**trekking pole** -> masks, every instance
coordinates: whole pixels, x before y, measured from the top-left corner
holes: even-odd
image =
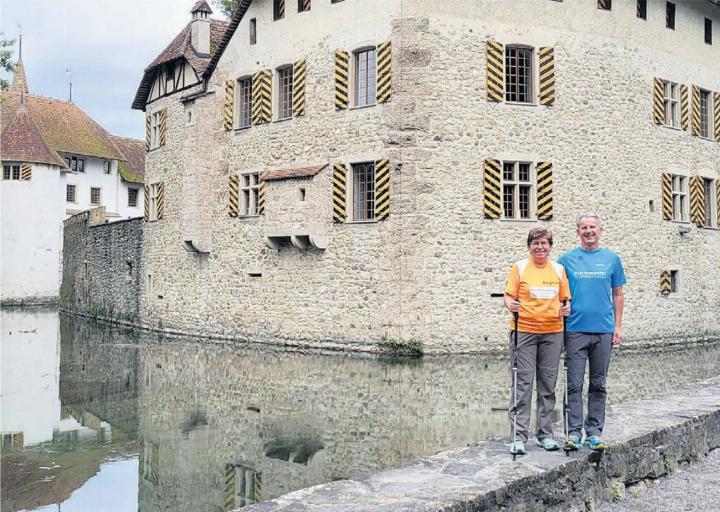
[[[513,346],[512,364],[513,396],[513,422],[511,447],[512,451],[512,460],[515,461],[517,455],[514,450],[516,438],[517,426],[517,355],[518,333],[518,329],[519,313],[514,311],[513,315],[514,319]]]
[[[563,407],[564,431],[564,435],[566,440],[568,439],[569,431],[569,411],[568,388],[568,373],[567,350],[567,318],[563,315],[563,344],[564,358],[563,356],[565,378],[564,387]],[[567,458],[570,453],[569,446],[564,442],[565,454]],[[567,299],[563,299],[563,307],[567,304]]]

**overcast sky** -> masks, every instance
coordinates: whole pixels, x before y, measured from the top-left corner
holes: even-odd
[[[15,38],[18,32],[17,24],[22,24],[23,44],[23,60],[31,94],[68,100],[68,83],[66,68],[71,67],[73,87],[72,91],[73,101],[111,133],[123,136],[144,139],[144,118],[142,112],[131,110],[131,104],[145,68],[190,20],[190,10],[195,0],[0,0],[0,30],[5,38]],[[215,17],[222,17],[216,9]]]

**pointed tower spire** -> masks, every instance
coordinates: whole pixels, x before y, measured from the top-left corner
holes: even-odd
[[[25,94],[29,93],[27,80],[22,59],[22,39],[21,26],[18,24],[19,32],[18,38],[19,42],[19,53],[18,60],[16,64],[10,89],[13,92],[19,92]]]

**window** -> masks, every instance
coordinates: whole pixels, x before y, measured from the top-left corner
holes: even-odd
[[[259,181],[259,173],[248,173],[241,175],[241,192],[242,202],[240,206],[240,215],[247,216],[251,216],[258,215],[258,203]]]
[[[718,212],[716,211],[717,205],[717,199],[715,196],[716,192],[713,179],[703,178],[703,191],[704,199],[705,221],[705,227],[720,227],[716,225],[716,221]]]
[[[85,172],[84,165],[84,159],[77,159],[77,171],[80,172],[84,173]]]
[[[252,91],[252,78],[246,78],[238,81],[238,128],[246,128],[251,126]]]
[[[244,467],[239,465],[234,465],[234,480],[232,484],[234,487],[234,507],[242,507],[255,504],[261,499],[259,490],[261,489],[262,485],[261,481],[262,475],[253,469]]]
[[[103,164],[103,169],[105,174],[111,174],[111,163],[108,161],[104,161]]]
[[[680,271],[676,269],[670,271],[670,293],[678,293],[680,289],[680,280],[679,282],[680,275]]]
[[[608,11],[612,9],[612,0],[598,0],[597,3],[597,8],[601,10],[608,10]]]
[[[677,84],[669,81],[664,81],[664,110],[665,114],[664,125],[679,128],[679,88]]]
[[[128,207],[137,207],[138,192],[138,188],[128,188]]]
[[[159,446],[153,442],[144,441],[144,452],[142,474],[142,478],[155,484],[158,484],[159,468]]]
[[[150,145],[151,149],[159,147],[160,141],[160,129],[162,111],[158,111],[151,114],[151,133],[150,131],[151,138]]]
[[[704,40],[706,44],[712,45],[712,20],[707,18],[705,18],[704,23]]]
[[[710,93],[705,90],[700,90],[700,137],[710,138]]]
[[[255,17],[250,20],[249,29],[250,45],[255,45],[257,42],[257,21]]]
[[[503,218],[508,219],[531,219],[533,183],[532,176],[532,164],[525,162],[509,162],[505,161],[503,165]]]
[[[70,157],[66,157],[65,159],[68,166],[72,171],[81,172],[85,172],[84,167],[84,159],[79,159],[75,156]]]
[[[638,0],[637,3],[637,17],[641,19],[647,19],[647,0]]]
[[[90,190],[90,204],[93,205],[100,205],[101,203],[101,189],[97,187],[91,187]]]
[[[20,180],[20,164],[3,164],[3,180]]]
[[[298,0],[298,12],[301,12],[310,11],[311,5],[311,0]]]
[[[688,220],[688,207],[687,203],[688,189],[688,178],[685,176],[675,175],[671,175],[672,191],[672,219],[676,221],[680,221],[684,222]]]
[[[292,66],[289,66],[278,69],[279,104],[278,111],[278,119],[286,119],[292,117],[293,78],[293,70]]]
[[[160,187],[160,183],[154,183],[149,186],[149,200],[148,221],[154,221],[158,220],[158,198]]]
[[[506,74],[506,100],[511,102],[526,103],[532,103],[533,99],[532,81],[533,73],[532,65],[533,55],[533,50],[529,48],[508,46],[506,52],[505,58]]]
[[[376,53],[376,48],[369,49],[355,52],[355,106],[361,106],[372,105],[376,103],[376,68],[377,64]]]
[[[284,0],[273,0],[273,20],[277,21],[284,18],[284,12],[285,4]]]
[[[671,2],[666,2],[666,28],[675,30],[675,3]]]
[[[353,176],[352,174],[353,186],[353,220],[359,221],[368,220],[373,220],[375,216],[375,166],[374,162],[352,164]]]
[[[76,201],[76,185],[67,184],[66,189],[66,201],[71,203],[75,203]]]

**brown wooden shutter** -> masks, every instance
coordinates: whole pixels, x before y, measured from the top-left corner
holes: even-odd
[[[486,219],[500,219],[502,208],[501,189],[501,164],[500,160],[492,159],[487,159],[484,163],[483,181],[484,183],[484,214]]]
[[[20,179],[23,181],[30,181],[32,177],[32,166],[29,164],[22,164],[20,167]]]
[[[164,218],[165,206],[165,199],[164,182],[158,182],[157,205],[157,220]]]
[[[691,134],[694,136],[700,136],[700,90],[698,86],[692,85],[691,110],[691,119],[690,123],[691,129]]]
[[[166,141],[167,127],[167,108],[165,108],[160,111],[159,139],[159,146],[164,146]]]
[[[663,220],[672,220],[673,214],[672,184],[672,176],[668,173],[662,173],[661,197],[662,201],[662,216]]]
[[[227,80],[225,86],[224,120],[224,129],[227,131],[232,130],[234,121],[233,119],[234,115],[234,98],[235,80]]]
[[[144,221],[147,222],[149,221],[150,201],[150,188],[148,185],[144,185]]]
[[[229,175],[228,197],[229,217],[237,217],[239,212],[239,175]]]
[[[375,162],[375,195],[374,199],[375,209],[374,215],[376,221],[383,221],[389,216],[390,210],[390,167],[389,160],[383,159]]]
[[[504,97],[504,80],[505,76],[504,59],[504,45],[492,39],[488,39],[486,43],[486,88],[487,98],[489,101],[502,102]]]
[[[664,106],[664,80],[660,78],[654,78],[653,85],[653,122],[660,125],[664,124],[665,119]]]
[[[392,46],[390,41],[380,43],[377,47],[377,78],[376,99],[378,103],[384,103],[388,101],[392,94]]]
[[[536,170],[537,172],[537,216],[539,220],[550,221],[553,217],[553,164],[550,162],[538,162]]]
[[[705,218],[704,187],[703,178],[699,176],[694,176],[690,178],[690,213],[691,221],[699,227],[703,227],[705,224]]]
[[[335,50],[335,106],[337,110],[343,110],[348,108],[349,104],[349,53],[342,50]]]
[[[541,47],[539,51],[539,63],[540,69],[539,90],[539,100],[541,105],[552,106],[555,102],[556,93],[555,82],[555,53],[554,48],[546,47]]]
[[[305,60],[301,60],[294,63],[293,70],[293,97],[292,114],[296,117],[305,115],[305,97],[306,75],[306,64]]]

